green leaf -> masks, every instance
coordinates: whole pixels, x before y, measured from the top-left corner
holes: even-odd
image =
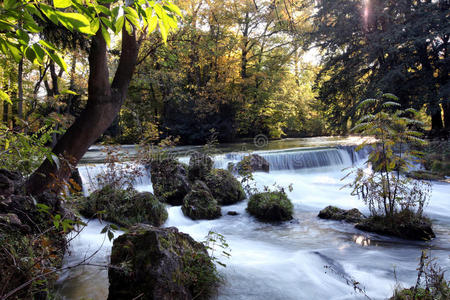
[[[110,43],[111,39],[108,31],[107,28],[106,28],[102,25],[101,27],[102,35],[105,40],[108,47],[110,46]]]
[[[58,11],[56,11],[57,17],[58,15],[58,20],[60,21],[63,26],[72,31],[75,29],[76,30],[82,33],[84,33],[90,35],[95,34],[95,33],[91,31],[90,24],[89,20],[83,15],[79,13],[66,13]]]
[[[125,20],[125,28],[128,34],[131,35],[132,35],[133,31],[131,24],[130,25],[129,21]]]
[[[19,3],[19,1],[13,0],[5,0],[4,3],[4,9],[8,10],[16,8]]]
[[[114,28],[112,23],[108,18],[102,17],[101,18],[102,23],[106,25],[107,27],[113,29],[113,30],[116,28]]]
[[[112,231],[108,231],[108,237],[110,241],[114,238],[114,233]]]
[[[165,44],[167,40],[167,38],[168,32],[166,26],[162,21],[163,20],[159,19],[159,27],[162,38],[164,42]]]
[[[77,93],[71,90],[67,90],[69,89],[61,91],[61,94],[65,94],[78,95]]]
[[[0,90],[0,99],[7,102],[12,105],[12,102],[8,94]]]
[[[170,3],[166,5],[170,11],[174,12],[174,13],[182,18],[183,18],[182,12],[181,12],[180,8],[176,5],[172,3]]]
[[[37,59],[39,63],[43,63],[45,56],[45,51],[36,43],[37,44],[33,44],[32,47],[34,51],[36,54],[36,59]]]
[[[101,5],[97,5],[96,7],[95,5],[95,8],[98,13],[102,13],[106,15],[107,16],[111,16],[112,12],[106,7]]]
[[[72,1],[70,0],[53,0],[54,7],[57,8],[66,8],[71,6],[72,5]]]
[[[90,24],[90,28],[92,32],[97,32],[99,29],[100,23],[100,19],[98,18],[93,18],[93,19]]]
[[[20,49],[19,50],[18,45],[15,45],[8,41],[5,41],[9,51],[11,55],[15,60],[17,63],[22,59],[22,55]]]
[[[36,63],[37,61],[37,57],[35,52],[32,47],[27,47],[25,51],[25,55],[28,60],[33,63]]]
[[[23,45],[27,46],[29,42],[30,39],[27,33],[21,29],[20,29],[16,31],[16,33],[19,39],[19,42]]]
[[[39,43],[45,47],[49,49],[54,51],[58,51],[58,49],[51,43],[44,40],[40,40]]]
[[[125,19],[123,15],[121,16],[117,19],[117,20],[115,24],[115,34],[117,34],[122,30],[124,25],[124,21]]]
[[[149,34],[154,31],[155,31],[155,30],[157,26],[158,18],[154,15],[152,16],[151,16],[148,22],[148,32]]]
[[[58,16],[56,14],[54,9],[48,5],[46,4],[41,3],[40,2],[39,7],[47,18],[48,18],[54,23],[58,25],[59,24],[58,20]]]

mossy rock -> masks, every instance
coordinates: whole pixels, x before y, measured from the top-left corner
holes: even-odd
[[[257,154],[253,154],[243,157],[241,161],[237,163],[235,168],[236,168],[238,172],[241,172],[242,170],[250,172],[262,171],[263,172],[269,172],[270,170],[270,166],[268,161],[263,157]]]
[[[254,216],[258,219],[262,221],[286,221],[292,219],[293,209],[293,205],[284,192],[279,191],[277,192],[268,192],[258,193],[251,196],[248,203],[247,210],[250,214]]]
[[[356,208],[348,210],[341,209],[337,207],[333,206],[327,206],[327,207],[320,211],[318,215],[319,218],[324,219],[338,220],[342,220],[349,223],[357,223],[363,220],[364,218],[363,214],[357,209]]]
[[[175,159],[169,158],[171,159],[156,160],[152,161],[150,165],[151,180],[153,185],[154,194],[163,202],[173,205],[181,205],[184,198],[190,189],[190,184],[187,177],[187,171],[184,165]]]
[[[221,217],[221,209],[216,200],[211,193],[211,192],[204,182],[197,180],[192,186],[192,190],[188,193],[184,199],[182,207],[182,212],[187,216],[194,220],[203,219],[215,219]]]
[[[377,233],[383,235],[389,235],[411,240],[430,240],[435,237],[431,222],[428,218],[423,217],[419,218],[413,213],[407,210],[405,210],[396,214],[392,217],[378,216],[372,216],[355,225],[356,228],[360,230]]]
[[[114,240],[111,256],[111,266],[108,272],[110,286],[108,300],[114,300],[118,299],[125,300],[137,299],[158,300],[187,299],[210,299],[215,293],[220,280],[215,266],[208,254],[204,245],[195,241],[188,235],[180,232],[175,228],[157,228],[146,225],[139,225],[132,228],[126,233]]]
[[[90,196],[81,201],[80,208],[80,213],[87,218],[92,218],[99,211],[104,211],[103,219],[120,225],[126,227],[139,223],[144,223],[159,226],[165,222],[168,216],[165,206],[152,194],[148,192],[144,192],[140,193],[133,189],[121,190],[108,185],[99,190],[94,191]]]
[[[213,169],[207,176],[206,174],[205,182],[214,197],[220,205],[230,205],[236,203],[245,199],[246,197],[245,193],[239,181],[234,177],[230,171],[221,169]]]
[[[195,180],[204,180],[207,174],[209,174],[213,168],[214,163],[211,157],[204,153],[198,152],[196,152],[191,155],[189,162],[188,175],[190,181],[195,182]]]
[[[437,173],[425,170],[419,170],[417,171],[413,171],[406,173],[406,176],[414,179],[423,180],[436,180],[434,181],[444,180],[445,178],[446,177]]]
[[[437,288],[440,290],[436,290],[436,287],[433,288],[433,292],[432,290],[419,287],[415,290],[414,287],[397,290],[395,291],[393,296],[389,300],[438,300],[450,299],[450,287],[448,283],[444,279],[441,286]]]

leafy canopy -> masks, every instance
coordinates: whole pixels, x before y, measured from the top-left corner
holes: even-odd
[[[118,35],[124,28],[130,35],[135,31],[150,34],[158,27],[164,42],[169,32],[177,28],[177,16],[182,17],[180,9],[170,1],[157,1],[137,0],[133,1],[93,0],[53,0],[51,5],[41,0],[7,0],[0,3],[0,51],[5,55],[12,58],[17,62],[21,61],[24,57],[34,64],[42,65],[47,56],[67,72],[67,66],[56,46],[48,41],[37,38],[37,34],[43,32],[43,27],[39,25],[38,18],[45,23],[53,23],[58,26],[62,26],[73,32],[77,31],[89,37],[100,31],[108,46],[111,41],[111,35]],[[6,93],[0,91],[0,99],[11,102]]]

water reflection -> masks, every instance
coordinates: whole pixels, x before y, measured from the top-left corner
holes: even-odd
[[[353,237],[353,241],[357,244],[364,247],[369,246],[370,246],[371,242],[370,238],[367,237],[362,235],[354,235]]]

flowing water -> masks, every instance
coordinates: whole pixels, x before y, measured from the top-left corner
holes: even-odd
[[[363,232],[346,223],[319,219],[316,214],[327,205],[335,205],[346,209],[356,207],[367,214],[364,204],[356,197],[350,196],[349,189],[340,189],[345,184],[340,180],[345,174],[343,168],[362,163],[367,155],[365,151],[355,153],[352,146],[339,147],[334,140],[305,145],[314,147],[291,148],[296,146],[292,140],[283,150],[255,151],[270,161],[271,173],[256,172],[254,177],[258,187],[277,185],[284,186],[293,185],[293,191],[288,194],[294,205],[294,221],[278,224],[259,223],[245,211],[247,201],[222,208],[222,217],[216,220],[204,221],[193,221],[183,215],[180,207],[168,207],[169,217],[164,226],[176,226],[181,231],[189,234],[198,241],[203,241],[209,230],[223,234],[231,247],[231,259],[219,258],[227,267],[218,267],[226,281],[219,291],[219,299],[364,299],[364,295],[355,292],[351,284],[353,280],[357,280],[371,299],[385,299],[391,295],[397,282],[407,288],[414,284],[417,276],[416,268],[422,249],[431,249],[430,253],[445,268],[450,267],[450,208],[448,204],[450,184],[434,183],[431,200],[426,210],[427,215],[432,218],[437,238],[429,242],[415,242]],[[59,285],[59,293],[65,299],[106,299],[108,286],[107,272],[103,267],[81,266],[62,273]],[[111,246],[100,233],[103,225],[91,220],[87,228],[71,242],[71,254],[66,256],[66,265],[70,266],[84,259],[94,252],[99,251],[92,259],[94,264],[107,264]],[[225,168],[229,162],[238,162],[244,153],[227,153],[223,151],[215,157],[215,166]],[[81,165],[80,170],[84,183],[101,171],[105,165]],[[148,174],[135,179],[137,190],[152,190]],[[236,211],[240,215],[228,216],[227,211]],[[85,185],[85,193],[96,187]],[[180,161],[187,161],[189,157],[180,157]]]

